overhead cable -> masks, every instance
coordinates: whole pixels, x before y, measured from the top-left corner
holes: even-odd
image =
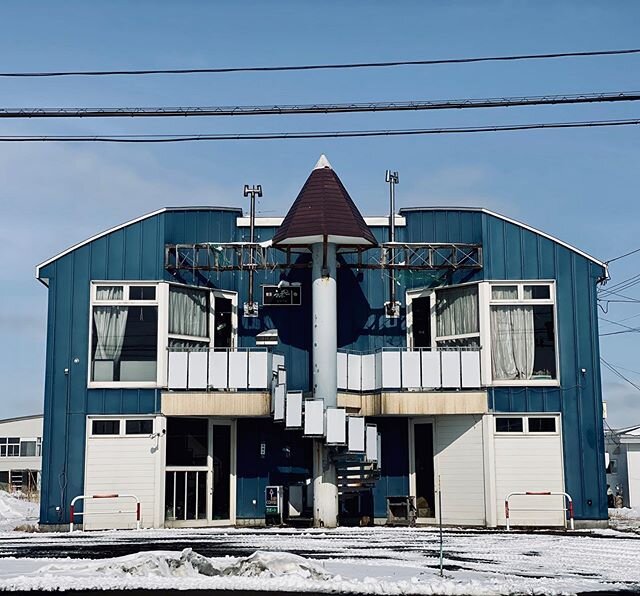
[[[498,125],[488,126],[410,129],[362,130],[340,131],[287,132],[208,134],[155,135],[151,134],[113,135],[0,135],[0,142],[92,142],[115,143],[167,143],[205,141],[273,140],[277,139],[284,140],[323,138],[340,138],[437,135],[553,129],[588,128],[628,126],[640,126],[640,119],[560,122]]]
[[[601,356],[601,362],[612,372],[616,375],[621,378],[636,389],[640,391],[640,386],[635,383],[629,379],[617,370],[614,366],[609,363],[603,358]]]
[[[606,263],[609,264],[616,261],[626,257],[634,254],[640,252],[640,248],[631,251],[611,259],[607,260]]]
[[[640,100],[640,91],[616,91],[578,94],[564,94],[529,96],[406,101],[298,104],[243,106],[134,107],[104,107],[90,108],[86,107],[22,108],[0,108],[0,118],[5,119],[44,118],[80,118],[141,117],[235,116],[354,113],[367,112],[414,111],[552,105],[633,102]]]
[[[322,64],[302,65],[232,67],[140,69],[36,71],[26,72],[0,72],[0,77],[27,78],[33,77],[100,76],[177,75],[184,74],[213,74],[255,72],[274,72],[328,70],[381,68],[410,66],[425,66],[491,62],[499,62],[567,58],[628,55],[640,54],[639,48],[623,49],[583,51],[475,57],[413,60]]]

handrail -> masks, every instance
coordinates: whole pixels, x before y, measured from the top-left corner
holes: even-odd
[[[136,495],[130,494],[122,494],[115,493],[111,494],[79,495],[73,498],[70,505],[70,532],[74,532],[74,516],[80,516],[85,517],[92,514],[99,515],[111,514],[132,513],[136,513],[136,529],[140,530],[141,522],[141,504],[139,499]],[[136,504],[136,510],[127,511],[105,512],[75,512],[75,503],[80,500],[99,499],[114,499],[116,498],[130,498],[135,500]]]
[[[564,496],[568,504],[567,507],[557,510],[558,511],[568,512],[571,530],[575,530],[574,521],[574,512],[573,501],[570,495],[565,492],[539,491],[527,491],[523,492],[512,492],[508,494],[505,500],[505,508],[506,530],[510,531],[510,511],[554,511],[553,509],[517,508],[510,507],[509,500],[512,496]]]

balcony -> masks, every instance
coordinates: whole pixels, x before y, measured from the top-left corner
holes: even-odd
[[[419,349],[397,348],[384,348],[371,353],[364,353],[349,351],[338,351],[338,390],[349,392],[423,391],[444,390],[470,390],[482,388],[480,348],[423,348]]]
[[[265,348],[239,348],[235,349],[219,348],[169,348],[167,386],[168,390],[179,390],[202,391],[208,390],[221,391],[242,391],[265,392],[270,391],[273,371],[282,356],[272,354]]]

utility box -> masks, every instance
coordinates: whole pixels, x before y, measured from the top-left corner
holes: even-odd
[[[392,525],[415,526],[416,520],[416,509],[413,496],[389,496],[387,499],[387,525]]]
[[[268,525],[282,525],[283,523],[284,486],[274,486],[272,485],[265,488],[265,523]]]

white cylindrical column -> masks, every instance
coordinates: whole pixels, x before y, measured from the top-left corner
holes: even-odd
[[[336,276],[336,244],[317,243],[312,245],[312,321],[313,393],[315,398],[323,398],[326,407],[337,407],[337,299]],[[336,468],[330,457],[328,448],[321,439],[315,439],[313,453],[314,497],[314,525],[324,527],[336,527],[338,520],[338,492]]]
[[[337,301],[336,278],[336,244],[317,243],[312,245],[312,309],[313,330],[312,334],[313,346],[312,354],[313,362],[313,389],[314,397],[324,399],[327,407],[336,407],[337,403]]]

